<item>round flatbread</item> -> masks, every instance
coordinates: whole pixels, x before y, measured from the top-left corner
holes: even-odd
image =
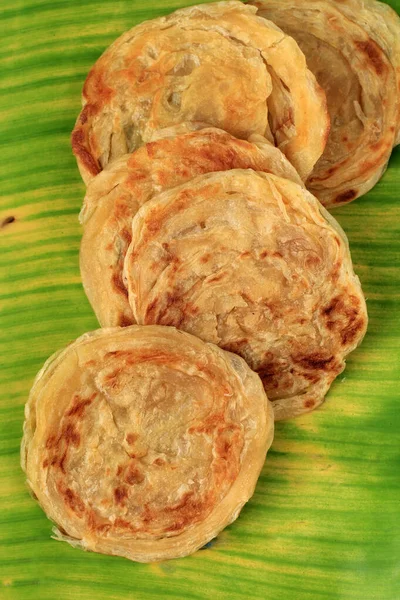
[[[172,325],[241,355],[260,376],[274,408],[276,419],[291,417],[312,409],[321,403],[332,381],[344,369],[344,357],[359,344],[366,330],[367,320],[366,306],[358,278],[354,274],[346,237],[338,224],[311,194],[298,185],[273,175],[246,170],[231,170],[201,176],[184,185],[159,195],[142,207],[133,219],[131,243],[125,261],[124,273],[134,316],[139,324]]]
[[[293,36],[306,56],[308,66],[326,93],[331,122],[331,130],[325,150],[307,181],[307,187],[328,208],[349,202],[369,191],[380,178],[385,170],[394,144],[399,141],[400,105],[400,20],[391,9],[376,1],[344,0],[336,1],[324,0],[274,0],[260,0],[253,3],[259,8],[258,14],[274,21],[289,35]]]
[[[256,16],[256,9],[234,0],[185,8],[165,17],[145,22],[135,27],[116,40],[99,59],[90,72],[83,88],[83,108],[72,135],[72,144],[83,179],[87,182],[113,160],[160,136],[165,128],[180,126],[182,131],[195,127],[216,126],[242,139],[248,139],[253,133],[265,136],[284,152],[304,181],[325,148],[329,125],[325,95],[308,69],[303,55],[295,41],[269,22]]]
[[[150,143],[130,155],[126,155],[113,162],[89,184],[81,216],[84,227],[80,256],[81,274],[85,290],[102,327],[121,325],[125,326],[135,322],[128,300],[128,293],[122,277],[124,258],[131,239],[131,225],[133,217],[141,206],[159,192],[172,188],[204,173],[235,168],[251,168],[276,174],[300,183],[299,175],[282,153],[260,136],[253,136],[254,143],[240,140],[218,129],[206,129]]]
[[[172,328],[132,326],[128,328],[110,328],[86,334],[71,345],[48,360],[36,379],[27,404],[22,447],[22,462],[30,488],[49,518],[55,522],[57,537],[83,549],[123,556],[143,563],[188,555],[205,544],[236,518],[244,504],[251,497],[273,435],[273,413],[259,378],[241,358]]]

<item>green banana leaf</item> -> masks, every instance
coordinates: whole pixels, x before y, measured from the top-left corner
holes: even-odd
[[[366,294],[370,320],[368,333],[361,347],[350,356],[346,370],[333,385],[325,404],[319,410],[292,421],[277,424],[275,439],[253,497],[235,523],[222,532],[214,542],[191,557],[152,565],[135,564],[121,558],[85,553],[51,539],[51,524],[29,495],[19,463],[19,450],[25,402],[35,374],[49,355],[84,332],[99,327],[81,286],[78,259],[81,232],[77,217],[85,191],[70,149],[69,135],[79,110],[82,84],[90,67],[107,46],[122,32],[145,19],[159,16],[190,3],[186,0],[3,0],[0,7],[1,26],[0,71],[0,178],[1,182],[0,233],[1,314],[0,319],[1,366],[0,409],[0,598],[6,600],[40,599],[137,600],[158,598],[228,600],[400,600],[400,394],[399,367],[400,345],[400,151],[395,149],[386,174],[370,194],[333,213],[349,236],[354,264]],[[400,0],[392,0],[392,5],[400,11]]]

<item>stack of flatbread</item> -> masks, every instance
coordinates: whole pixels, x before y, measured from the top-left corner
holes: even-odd
[[[326,208],[349,202],[368,191],[384,173],[393,145],[400,141],[400,20],[389,7],[374,0],[261,0],[248,6],[234,0],[191,7],[134,27],[110,46],[91,69],[83,89],[83,106],[72,135],[72,146],[87,190],[80,218],[83,228],[80,263],[84,288],[103,329],[87,334],[49,359],[35,380],[27,407],[21,458],[31,490],[55,525],[57,537],[82,548],[146,562],[184,556],[203,546],[236,517],[253,492],[273,436],[273,421],[296,416],[320,406],[334,379],[344,370],[346,356],[360,344],[367,327],[366,305],[359,281],[354,273],[346,235]]]

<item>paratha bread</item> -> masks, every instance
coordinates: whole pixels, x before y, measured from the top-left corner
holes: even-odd
[[[242,139],[248,139],[253,133],[265,136],[283,151],[304,180],[309,174],[325,147],[329,126],[325,95],[308,69],[304,56],[293,39],[286,35],[273,24],[257,16],[255,8],[233,0],[190,7],[176,11],[168,16],[144,22],[127,32],[114,42],[97,61],[88,76],[83,89],[83,108],[72,135],[72,144],[83,179],[87,182],[113,160],[162,135],[165,128],[180,126],[182,131],[195,127],[216,126]]]
[[[115,160],[89,184],[81,216],[84,229],[81,246],[80,261],[83,286],[102,327],[120,325],[125,326],[135,322],[128,300],[128,294],[122,278],[124,257],[131,239],[131,222],[138,209],[156,194],[190,180],[200,174],[234,168],[249,168],[273,173],[300,183],[299,175],[281,152],[260,136],[251,136],[255,143],[239,140],[220,130],[211,128],[149,143],[133,153]]]
[[[322,402],[333,380],[344,368],[346,355],[359,344],[366,330],[367,320],[366,306],[358,278],[354,274],[346,237],[337,223],[311,194],[297,184],[270,174],[236,169],[229,171],[202,175],[188,183],[157,196],[142,207],[133,219],[132,240],[125,259],[124,274],[135,319],[140,324],[172,325],[242,356],[263,381],[267,394],[273,405],[276,419],[292,417],[312,409]]]
[[[27,404],[22,447],[22,463],[30,488],[49,518],[56,524],[56,537],[82,549],[123,556],[135,561],[148,562],[184,556],[204,545],[237,517],[242,507],[252,495],[273,435],[273,413],[258,376],[252,372],[241,358],[172,328],[132,326],[128,328],[109,328],[86,334],[47,361],[35,381]]]
[[[260,0],[254,3],[259,9],[258,14],[274,21],[289,35],[293,36],[306,56],[308,66],[326,93],[331,121],[331,129],[326,148],[307,181],[307,187],[328,208],[349,202],[369,191],[379,179],[385,170],[394,144],[399,141],[400,105],[400,20],[390,8],[376,1],[344,0]]]

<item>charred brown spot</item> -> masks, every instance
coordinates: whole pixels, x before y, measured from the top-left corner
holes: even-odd
[[[128,495],[127,489],[124,487],[120,486],[114,489],[114,499],[116,504],[123,505]]]
[[[92,509],[88,509],[87,514],[87,524],[89,529],[94,530],[99,533],[107,533],[111,528],[111,524],[107,521],[102,518]]]
[[[159,231],[161,227],[161,224],[159,220],[157,220],[156,211],[153,211],[151,218],[146,224],[147,230],[149,231],[150,235],[153,235]]]
[[[218,152],[213,142],[208,145],[203,145],[199,147],[196,153],[196,158],[201,162],[205,172],[230,170],[237,165],[237,155],[235,150],[227,145],[220,144],[220,140],[215,140],[215,144],[218,144]],[[247,167],[243,164],[241,164],[242,169]]]
[[[56,436],[52,435],[50,436],[49,436],[46,442],[46,449],[51,449],[55,446],[56,442]]]
[[[85,367],[89,367],[94,366],[96,365],[96,361],[92,359],[90,360],[85,363]]]
[[[231,423],[218,428],[218,434],[215,443],[215,453],[217,458],[217,462],[214,466],[214,472],[217,484],[223,481],[228,481],[232,482],[236,479],[239,469],[239,461],[238,457],[243,445],[243,440],[240,427],[241,426]]]
[[[334,356],[326,357],[325,357],[316,353],[296,360],[296,362],[305,368],[314,370],[314,369],[318,370],[322,370],[327,369],[334,359]]]
[[[357,296],[350,295],[348,296],[338,296],[332,299],[329,305],[323,308],[321,312],[327,319],[326,326],[329,331],[336,331],[340,336],[341,341],[343,345],[347,345],[353,343],[362,332],[365,326],[365,319],[360,314],[360,309],[361,305],[360,300]]]
[[[89,173],[93,176],[97,174],[101,171],[99,164],[88,150],[86,146],[85,136],[83,131],[80,129],[78,129],[73,131],[71,140],[72,148],[74,154],[82,164]]]
[[[130,223],[134,215],[132,213],[132,207],[126,202],[126,198],[122,195],[117,198],[114,204],[113,215],[113,222],[115,226],[119,226],[118,229],[118,233],[119,241],[125,241],[128,246],[131,239],[131,232],[128,224],[126,223],[129,222]],[[114,190],[118,188],[118,183],[117,186]]]
[[[137,183],[149,179],[149,172],[147,168],[144,169],[138,168],[137,164],[139,156],[131,155],[130,159],[129,159],[127,164],[128,168],[128,173],[124,180],[124,186],[136,195],[137,191]]]
[[[210,259],[211,257],[209,253],[208,253],[204,255],[200,258],[200,262],[203,263],[207,263]]]
[[[301,372],[302,377],[311,383],[314,384],[318,383],[319,379],[320,381],[320,376],[312,373],[307,372],[303,372],[302,374]]]
[[[222,437],[222,439],[218,439],[216,445],[216,452],[219,458],[226,460],[230,457],[229,456],[232,446],[232,440]]]
[[[188,313],[187,304],[183,301],[180,293],[176,291],[172,291],[165,294],[164,304],[162,308],[159,312],[157,320],[153,320],[152,322],[156,322],[161,325],[174,326],[179,329],[184,321],[185,317]],[[172,306],[174,309],[170,310]],[[147,317],[147,310],[146,315]]]
[[[245,251],[241,253],[240,256],[241,258],[245,258],[250,256],[251,254],[251,252],[249,251]]]
[[[124,228],[122,228],[120,232],[120,237],[122,238],[126,245],[127,247],[131,243],[132,237],[131,233],[128,229]]]
[[[130,522],[121,518],[117,518],[114,523],[114,527],[118,528],[127,529],[132,529]]]
[[[351,189],[347,191],[342,193],[337,196],[336,197],[334,201],[336,203],[341,203],[348,202],[356,198],[357,194],[357,191]]]
[[[133,362],[139,362],[152,361],[161,364],[168,364],[179,363],[181,359],[180,359],[179,355],[175,355],[161,351],[154,350],[148,349],[142,349],[144,350],[139,350],[135,353]]]
[[[319,266],[321,263],[321,258],[313,254],[310,254],[307,258],[305,262],[307,267],[309,267],[311,268]]]
[[[344,346],[353,343],[356,338],[360,335],[363,330],[365,325],[363,320],[361,319],[355,322],[354,322],[342,331],[341,336],[341,340]]]
[[[165,510],[168,512],[179,510],[188,506],[190,503],[194,495],[192,491],[191,491],[184,493],[180,501],[174,505],[166,508]]]
[[[115,289],[125,297],[127,298],[128,296],[128,292],[122,280],[122,273],[118,271],[119,272],[114,272],[112,276],[112,282],[114,286]]]
[[[166,464],[165,460],[161,458],[158,458],[154,460],[152,464],[158,466],[164,466]]]
[[[166,306],[168,307],[180,300],[180,296],[178,293],[174,292],[167,292],[166,297]]]
[[[88,105],[86,105],[81,112],[79,119],[80,123],[83,125],[87,122],[88,118],[88,115],[90,111],[90,106]]]
[[[67,450],[65,450],[59,462],[58,461],[58,466],[63,473],[65,474],[66,472],[65,467],[65,463],[67,456]],[[57,464],[56,462],[55,464]]]
[[[147,307],[145,317],[145,323],[147,324],[156,323],[157,319],[156,314],[158,306],[158,300],[156,297],[155,299],[151,301]]]
[[[177,531],[184,528],[184,523],[183,521],[179,521],[175,523],[174,523],[165,529],[169,532],[176,531]]]
[[[188,429],[188,433],[192,434],[195,433],[201,433],[210,434],[219,426],[223,426],[225,422],[224,415],[221,413],[214,413],[209,416],[201,423],[192,426]]]
[[[155,158],[160,148],[161,144],[159,140],[155,140],[157,141],[150,142],[146,144],[145,149],[148,156],[148,157],[152,159]],[[168,144],[168,139],[167,142]]]
[[[172,506],[166,507],[164,511],[172,521],[170,525],[164,531],[178,531],[183,529],[189,525],[199,521],[204,513],[213,504],[214,498],[212,492],[205,495],[205,497],[197,499],[194,496],[193,492],[190,491],[185,494],[179,502]]]
[[[170,268],[172,273],[176,273],[178,270],[181,264],[181,260],[177,257],[173,257],[170,264]],[[202,262],[204,262],[203,260]]]
[[[62,437],[64,438],[67,445],[71,444],[74,446],[78,446],[80,442],[80,436],[79,434],[72,423],[68,423],[65,427],[63,431]]]
[[[376,152],[380,151],[382,148],[387,146],[387,142],[384,140],[382,139],[377,142],[372,144],[371,143],[369,147],[372,151]],[[391,144],[390,147],[391,149]],[[372,164],[371,166],[373,166]]]
[[[307,408],[312,408],[315,404],[315,400],[311,399],[309,399],[304,402],[304,407]]]
[[[338,169],[338,167],[337,166],[334,166],[330,167],[327,171],[327,175],[329,175],[329,176],[334,174]]]
[[[130,318],[123,314],[121,315],[120,316],[118,322],[120,327],[126,327],[132,325],[134,321]]]
[[[48,468],[47,467],[49,464],[49,460],[47,459],[45,459],[42,464],[43,469],[44,468]]]
[[[139,484],[143,482],[144,480],[144,476],[142,472],[136,467],[133,465],[129,465],[128,469],[124,478],[124,481],[129,485]]]
[[[131,445],[135,443],[135,442],[138,438],[138,435],[134,433],[129,433],[126,435],[126,439],[127,443]]]
[[[260,258],[263,259],[267,257],[269,253],[267,250],[265,250],[260,253]]]
[[[185,306],[186,315],[187,314],[194,315],[198,314],[200,310],[199,307],[192,303],[187,303]]]
[[[96,524],[95,528],[98,533],[107,533],[111,528],[112,527],[111,524],[107,523],[102,523],[97,525]]]
[[[64,492],[63,491],[64,500],[68,507],[79,516],[82,516],[85,511],[85,506],[81,499],[74,493],[72,489],[66,488]]]
[[[86,105],[90,107],[90,111],[92,115],[96,114],[108,103],[109,103],[115,94],[115,90],[108,85],[106,81],[105,69],[96,63],[90,70],[83,87],[83,97],[88,101]],[[90,104],[89,102],[93,97],[94,101]]]
[[[341,259],[337,259],[339,260],[336,260],[332,267],[331,271],[331,275],[332,281],[337,281],[340,276],[340,273],[342,266],[343,263]],[[339,248],[340,248],[340,243],[337,239],[336,241]]]
[[[174,209],[178,212],[179,212],[186,209],[188,205],[192,202],[194,195],[192,191],[190,190],[183,190],[179,195],[176,200],[174,205]]]
[[[271,378],[281,373],[283,369],[283,365],[279,361],[275,362],[273,360],[269,362],[264,362],[257,370],[258,374],[262,380]],[[266,358],[269,358],[270,354],[268,351]]]
[[[382,75],[386,68],[386,65],[383,59],[383,53],[379,46],[372,40],[370,39],[366,41],[356,41],[355,44],[358,49],[365,54],[372,65],[377,75]]]
[[[72,408],[65,414],[70,417],[74,416],[79,418],[82,417],[86,407],[91,404],[93,400],[97,393],[93,393],[91,397],[81,401],[78,395],[76,398],[76,401]]]
[[[142,522],[146,524],[150,522],[154,519],[155,515],[155,514],[150,508],[147,503],[146,505],[145,503],[142,513],[141,518]]]
[[[328,306],[323,308],[321,312],[323,313],[321,314],[328,316],[334,311],[335,311],[338,306],[339,302],[341,302],[341,297],[337,297],[333,298]]]
[[[16,218],[13,216],[8,216],[2,220],[1,225],[2,228],[14,222],[15,222]]]
[[[104,376],[104,378],[107,384],[112,387],[116,385],[117,385],[117,381],[122,371],[122,367],[119,367],[110,372],[106,373]]]
[[[122,473],[124,469],[125,468],[121,465],[119,465],[117,469],[116,475],[117,475],[118,478]]]

